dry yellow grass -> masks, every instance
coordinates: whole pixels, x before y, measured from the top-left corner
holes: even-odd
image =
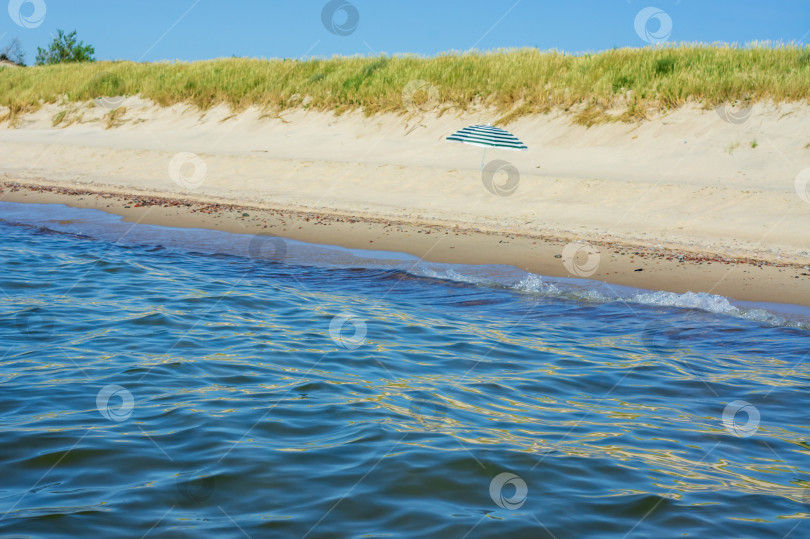
[[[409,56],[337,57],[332,59],[292,60],[226,59],[185,63],[96,62],[0,70],[0,106],[6,107],[3,119],[10,120],[45,103],[81,102],[104,96],[137,95],[164,105],[187,103],[203,110],[224,102],[236,112],[252,105],[274,112],[298,107],[343,112],[359,108],[369,114],[408,111],[402,95],[410,81],[426,81],[411,99],[417,108],[431,106],[440,111],[478,106],[491,107],[500,113],[503,124],[523,115],[541,113],[557,108],[572,110],[576,121],[587,125],[608,120],[632,121],[644,118],[649,110],[667,110],[691,100],[710,106],[743,100],[806,101],[810,95],[810,49],[805,47],[752,45],[747,47],[684,45],[638,49],[616,49],[593,54],[575,55],[526,49],[481,53],[448,54],[427,58]]]

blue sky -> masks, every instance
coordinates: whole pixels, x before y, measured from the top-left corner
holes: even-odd
[[[571,1],[521,0],[331,0],[351,3],[347,9],[334,11],[337,33],[330,32],[321,20],[326,0],[133,0],[129,1],[93,0],[0,0],[11,7],[0,11],[0,47],[14,37],[20,38],[30,64],[38,46],[45,46],[57,29],[77,30],[80,39],[95,46],[97,60],[193,60],[230,56],[267,57],[299,57],[410,52],[425,55],[454,50],[487,50],[505,47],[534,47],[578,52],[628,46],[637,47],[648,45],[635,28],[636,16],[644,8],[652,6],[671,20],[671,31],[663,27],[667,42],[746,42],[764,40],[807,43],[810,36],[810,0],[757,1],[745,0],[575,0]],[[660,17],[651,19],[646,27],[652,36],[662,30]],[[351,10],[357,13],[356,28]]]

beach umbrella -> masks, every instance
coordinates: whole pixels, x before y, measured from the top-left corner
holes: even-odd
[[[484,161],[486,153],[486,149],[491,147],[519,151],[527,151],[528,147],[512,134],[503,129],[489,125],[472,125],[464,128],[447,137],[448,141],[460,142],[469,145],[483,147],[484,151],[482,158],[481,168],[483,169]]]

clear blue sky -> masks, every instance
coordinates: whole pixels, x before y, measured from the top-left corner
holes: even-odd
[[[634,29],[637,12],[652,5],[664,12],[671,20],[668,42],[746,42],[761,40],[808,43],[810,35],[810,0],[554,0],[349,0],[359,17],[355,30],[343,36],[330,33],[321,20],[326,0],[0,0],[0,47],[16,36],[27,52],[26,61],[32,63],[37,46],[44,46],[58,29],[77,30],[80,39],[95,46],[97,59],[162,60],[194,60],[236,55],[269,58],[414,52],[425,56],[452,50],[488,50],[503,47],[534,47],[578,52],[628,46],[637,47],[648,45]],[[35,17],[35,2],[45,6],[43,19],[35,18],[30,29],[18,25],[5,7],[22,3],[22,16]],[[353,26],[346,11],[336,12],[335,24]],[[652,20],[649,27],[653,33],[660,29],[661,20]]]

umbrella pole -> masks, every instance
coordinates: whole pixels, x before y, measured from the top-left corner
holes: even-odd
[[[484,162],[486,153],[486,149],[485,147],[483,154],[481,164],[481,170],[483,170]]]

